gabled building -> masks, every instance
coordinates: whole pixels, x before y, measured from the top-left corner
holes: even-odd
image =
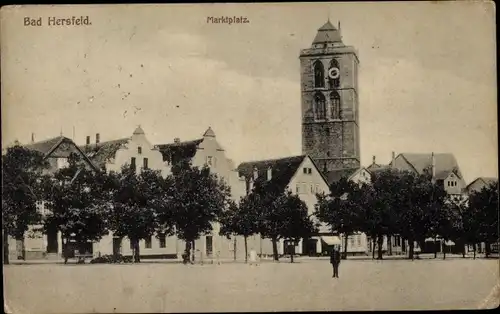
[[[245,182],[239,177],[232,160],[228,158],[225,150],[217,140],[215,133],[210,126],[200,138],[183,142],[179,138],[175,138],[173,143],[159,144],[154,146],[162,155],[163,161],[170,167],[180,162],[185,161],[190,162],[192,166],[201,168],[207,166],[213,174],[222,179],[231,188],[231,196],[234,201],[238,203],[241,197],[245,195]],[[199,258],[211,259],[224,258],[244,258],[243,237],[233,237],[229,238],[219,235],[220,227],[219,223],[214,223],[212,233],[201,236],[195,243],[195,247]],[[176,239],[177,247],[174,253],[179,256],[183,253],[185,246],[184,242]],[[148,254],[146,249],[142,254]]]
[[[17,241],[9,236],[9,254],[11,259],[16,259],[21,257],[25,259],[56,259],[61,257],[62,251],[62,234],[55,229],[43,234],[34,230],[41,226],[35,225],[30,227],[23,241]],[[69,138],[63,136],[59,136],[45,140],[36,142],[34,141],[34,137],[32,134],[32,142],[22,146],[27,149],[39,152],[43,155],[49,166],[44,172],[49,173],[54,173],[58,170],[69,166],[68,157],[73,153],[78,156],[82,167],[95,171],[97,168],[78,146]],[[46,214],[46,209],[43,201],[41,199],[37,205],[39,211],[42,215]]]
[[[479,177],[467,185],[466,190],[468,194],[481,191],[484,188],[492,184],[498,183],[498,178],[488,177]]]
[[[148,169],[159,170],[163,176],[167,176],[170,172],[170,167],[163,159],[161,152],[148,140],[144,131],[140,125],[133,132],[131,136],[123,138],[100,142],[100,133],[95,134],[95,142],[91,144],[90,136],[86,136],[86,144],[79,147],[100,171],[114,172],[120,172],[122,167],[131,167],[138,173],[144,169]],[[93,243],[91,253],[98,256],[99,255],[118,253],[125,255],[132,255],[132,250],[130,241],[126,238],[121,239],[114,236],[111,233],[105,236],[98,242]],[[168,244],[166,237],[160,238],[151,237],[151,239],[144,240],[139,243],[141,255],[153,255],[164,256],[168,255],[167,244],[171,247],[175,247],[175,240]]]
[[[314,161],[307,155],[297,156],[275,159],[247,162],[241,163],[238,167],[239,175],[245,178],[247,193],[250,193],[254,185],[260,181],[270,181],[271,184],[284,192],[288,190],[297,195],[307,206],[309,215],[313,215],[317,201],[316,194],[321,193],[329,194],[329,189],[328,182],[317,167]],[[296,244],[294,252],[297,254],[320,254],[327,249],[328,245],[337,241],[334,237],[333,234],[326,225],[321,225],[319,234],[309,239],[303,239]],[[260,244],[253,244],[260,249],[261,254],[268,255],[272,255],[272,245],[270,240],[266,239],[260,239]],[[290,247],[285,241],[281,240],[278,246],[278,250],[279,254],[290,253],[286,250]]]

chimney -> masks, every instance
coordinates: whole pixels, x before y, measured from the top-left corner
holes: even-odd
[[[435,167],[436,169],[436,163],[434,154],[432,151],[431,157],[432,167],[431,165],[432,169],[432,180],[434,183],[436,171]]]
[[[179,142],[180,144],[180,138],[174,138],[174,143],[178,144]]]
[[[87,146],[90,145],[90,136],[86,136],[86,144]]]
[[[254,166],[253,173],[253,179],[255,182],[258,178],[258,169],[255,167]]]
[[[31,142],[34,143],[35,141],[34,137],[34,133],[31,133]]]
[[[268,167],[267,172],[267,179],[269,182],[272,178],[272,168],[270,167]]]
[[[395,153],[393,150],[392,154],[392,158],[391,167],[393,169],[395,169],[395,157],[396,159],[395,154]]]
[[[100,142],[100,134],[98,133],[96,133],[96,144],[99,144]]]
[[[372,158],[372,164],[375,165],[376,163],[376,158],[375,154]]]

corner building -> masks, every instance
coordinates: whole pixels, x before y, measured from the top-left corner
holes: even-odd
[[[301,50],[300,55],[301,83],[302,135],[302,153],[311,157],[326,177],[332,171],[348,168],[360,168],[359,119],[358,88],[358,70],[359,62],[356,49],[351,46],[346,46],[342,41],[340,26],[336,28],[329,21],[319,28],[310,48]]]

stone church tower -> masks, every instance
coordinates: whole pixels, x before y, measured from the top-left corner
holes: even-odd
[[[326,177],[330,171],[343,169],[360,167],[359,116],[358,91],[358,68],[359,62],[355,48],[343,44],[341,34],[339,22],[338,29],[328,21],[320,28],[310,48],[301,50],[300,55],[301,79],[302,136],[302,153],[311,156]]]

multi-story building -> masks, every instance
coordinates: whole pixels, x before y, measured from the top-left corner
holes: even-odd
[[[307,206],[309,215],[313,215],[317,201],[316,194],[319,193],[329,194],[329,187],[326,179],[322,174],[314,162],[309,156],[302,155],[276,159],[264,160],[241,163],[238,167],[239,175],[245,178],[247,193],[250,193],[254,185],[260,181],[268,181],[275,187],[284,192],[288,190],[297,195]],[[314,255],[319,254],[327,249],[328,245],[340,242],[326,225],[322,224],[318,234],[308,239],[301,239],[299,243],[295,243],[294,254],[310,254]],[[259,239],[251,244],[257,252],[263,255],[272,255],[272,242],[268,239],[261,239],[258,235],[252,239]],[[279,240],[278,251],[279,254],[289,253],[290,244],[283,240]]]
[[[11,259],[23,258],[24,259],[56,259],[61,257],[63,245],[61,232],[54,228],[44,234],[37,230],[42,226],[34,225],[29,227],[28,231],[23,240],[15,240],[9,236],[9,254]],[[68,166],[68,157],[73,153],[80,157],[82,167],[85,167],[89,169],[96,170],[95,165],[89,160],[81,149],[70,139],[61,135],[47,140],[35,142],[33,135],[31,144],[22,145],[27,149],[39,152],[48,163],[48,168],[44,169],[44,173],[53,173]],[[43,216],[48,212],[41,196],[37,204],[37,208]]]

